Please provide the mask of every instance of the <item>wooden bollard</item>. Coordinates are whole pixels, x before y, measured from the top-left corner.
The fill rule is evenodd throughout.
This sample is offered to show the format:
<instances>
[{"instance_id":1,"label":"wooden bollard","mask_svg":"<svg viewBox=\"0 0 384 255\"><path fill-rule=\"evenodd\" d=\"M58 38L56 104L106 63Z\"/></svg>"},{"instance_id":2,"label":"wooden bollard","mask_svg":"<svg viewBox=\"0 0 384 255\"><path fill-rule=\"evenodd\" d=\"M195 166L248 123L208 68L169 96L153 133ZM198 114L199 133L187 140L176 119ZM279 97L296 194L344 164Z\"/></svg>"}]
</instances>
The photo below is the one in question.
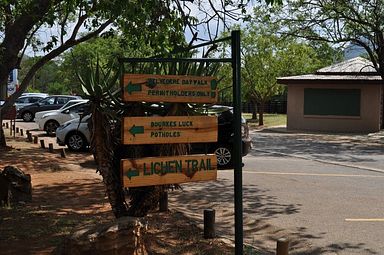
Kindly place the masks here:
<instances>
[{"instance_id":1,"label":"wooden bollard","mask_svg":"<svg viewBox=\"0 0 384 255\"><path fill-rule=\"evenodd\" d=\"M15 129L17 134L18 132L19 134L19 127L16 127Z\"/></svg>"},{"instance_id":2,"label":"wooden bollard","mask_svg":"<svg viewBox=\"0 0 384 255\"><path fill-rule=\"evenodd\" d=\"M289 253L288 254L289 248L289 240L288 240L285 238L280 238L282 239L278 239L277 242L276 255L288 255Z\"/></svg>"},{"instance_id":3,"label":"wooden bollard","mask_svg":"<svg viewBox=\"0 0 384 255\"><path fill-rule=\"evenodd\" d=\"M23 129L20 129L20 136L24 136L24 134Z\"/></svg>"},{"instance_id":4,"label":"wooden bollard","mask_svg":"<svg viewBox=\"0 0 384 255\"><path fill-rule=\"evenodd\" d=\"M32 134L27 131L28 132L27 135L27 140L28 142L32 142Z\"/></svg>"},{"instance_id":5,"label":"wooden bollard","mask_svg":"<svg viewBox=\"0 0 384 255\"><path fill-rule=\"evenodd\" d=\"M40 142L41 148L45 148L45 144L44 140L40 140Z\"/></svg>"},{"instance_id":6,"label":"wooden bollard","mask_svg":"<svg viewBox=\"0 0 384 255\"><path fill-rule=\"evenodd\" d=\"M205 209L204 212L204 238L206 239L215 238L215 210L213 209Z\"/></svg>"},{"instance_id":7,"label":"wooden bollard","mask_svg":"<svg viewBox=\"0 0 384 255\"><path fill-rule=\"evenodd\" d=\"M8 130L9 126L8 122L5 123L5 124L5 125Z\"/></svg>"},{"instance_id":8,"label":"wooden bollard","mask_svg":"<svg viewBox=\"0 0 384 255\"><path fill-rule=\"evenodd\" d=\"M35 139L33 141L35 145L36 144L38 143L38 137L36 136L32 137Z\"/></svg>"},{"instance_id":9,"label":"wooden bollard","mask_svg":"<svg viewBox=\"0 0 384 255\"><path fill-rule=\"evenodd\" d=\"M66 158L66 155L65 148L62 148L60 152L62 158Z\"/></svg>"},{"instance_id":10,"label":"wooden bollard","mask_svg":"<svg viewBox=\"0 0 384 255\"><path fill-rule=\"evenodd\" d=\"M159 201L159 211L162 212L167 212L168 210L168 192L165 191L161 193Z\"/></svg>"},{"instance_id":11,"label":"wooden bollard","mask_svg":"<svg viewBox=\"0 0 384 255\"><path fill-rule=\"evenodd\" d=\"M52 153L53 153L53 143L49 143L49 152Z\"/></svg>"}]
</instances>

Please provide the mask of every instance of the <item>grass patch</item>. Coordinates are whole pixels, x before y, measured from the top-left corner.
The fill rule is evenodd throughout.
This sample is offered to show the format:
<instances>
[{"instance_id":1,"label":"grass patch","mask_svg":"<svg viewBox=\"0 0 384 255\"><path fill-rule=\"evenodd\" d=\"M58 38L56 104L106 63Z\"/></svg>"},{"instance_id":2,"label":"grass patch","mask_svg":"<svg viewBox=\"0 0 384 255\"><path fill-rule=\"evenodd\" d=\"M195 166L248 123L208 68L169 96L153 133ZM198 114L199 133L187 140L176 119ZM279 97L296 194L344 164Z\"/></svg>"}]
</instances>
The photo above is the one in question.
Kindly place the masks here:
<instances>
[{"instance_id":1,"label":"grass patch","mask_svg":"<svg viewBox=\"0 0 384 255\"><path fill-rule=\"evenodd\" d=\"M285 114L264 114L264 127L280 126L285 125L286 125L287 119L287 115ZM250 121L252 116L252 114L250 113L243 113L242 115L248 122L251 127L258 127L258 119L257 121L255 120Z\"/></svg>"}]
</instances>

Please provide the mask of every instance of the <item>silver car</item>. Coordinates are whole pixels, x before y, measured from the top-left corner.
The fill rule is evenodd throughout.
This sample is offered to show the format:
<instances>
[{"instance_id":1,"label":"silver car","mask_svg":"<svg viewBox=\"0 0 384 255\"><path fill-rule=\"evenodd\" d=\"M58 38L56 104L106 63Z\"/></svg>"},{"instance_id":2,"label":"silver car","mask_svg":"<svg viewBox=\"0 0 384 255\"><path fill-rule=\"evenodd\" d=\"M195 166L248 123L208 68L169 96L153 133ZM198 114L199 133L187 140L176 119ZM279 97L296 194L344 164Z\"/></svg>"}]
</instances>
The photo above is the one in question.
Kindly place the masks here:
<instances>
[{"instance_id":1,"label":"silver car","mask_svg":"<svg viewBox=\"0 0 384 255\"><path fill-rule=\"evenodd\" d=\"M57 143L62 146L66 145L70 150L75 151L80 151L84 150L89 146L90 142L90 132L88 126L88 121L91 115L87 115L82 118L83 119L77 118L69 121L60 126L56 130L56 135Z\"/></svg>"}]
</instances>

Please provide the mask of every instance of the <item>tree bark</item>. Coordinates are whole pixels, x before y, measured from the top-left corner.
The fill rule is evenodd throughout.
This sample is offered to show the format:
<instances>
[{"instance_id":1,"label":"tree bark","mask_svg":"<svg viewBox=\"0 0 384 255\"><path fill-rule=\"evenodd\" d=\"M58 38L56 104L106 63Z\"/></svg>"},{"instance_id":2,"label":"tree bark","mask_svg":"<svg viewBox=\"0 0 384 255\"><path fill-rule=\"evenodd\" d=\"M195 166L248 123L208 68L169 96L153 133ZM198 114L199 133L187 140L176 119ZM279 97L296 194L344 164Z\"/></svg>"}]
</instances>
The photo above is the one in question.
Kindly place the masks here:
<instances>
[{"instance_id":1,"label":"tree bark","mask_svg":"<svg viewBox=\"0 0 384 255\"><path fill-rule=\"evenodd\" d=\"M1 113L2 107L0 107L0 151L1 149L1 148L5 148L7 146L6 143L5 135L4 130L2 124L3 126L3 118Z\"/></svg>"},{"instance_id":2,"label":"tree bark","mask_svg":"<svg viewBox=\"0 0 384 255\"><path fill-rule=\"evenodd\" d=\"M2 120L0 123L1 124L0 131L0 151L1 149L1 148L5 148L6 146L6 142L4 130L2 126Z\"/></svg>"},{"instance_id":3,"label":"tree bark","mask_svg":"<svg viewBox=\"0 0 384 255\"><path fill-rule=\"evenodd\" d=\"M259 105L258 109L259 115L259 126L263 126L264 124L263 120L264 106L264 102L261 102Z\"/></svg>"},{"instance_id":4,"label":"tree bark","mask_svg":"<svg viewBox=\"0 0 384 255\"><path fill-rule=\"evenodd\" d=\"M249 101L251 102L252 112L252 118L253 120L257 120L257 112L258 108L257 107L257 103L253 100Z\"/></svg>"},{"instance_id":5,"label":"tree bark","mask_svg":"<svg viewBox=\"0 0 384 255\"><path fill-rule=\"evenodd\" d=\"M127 215L127 209L124 194L121 183L120 176L120 169L115 169L113 162L114 154L114 150L113 137L109 129L111 125L104 114L102 113L93 104L92 109L92 130L91 147L96 156L97 169L101 175L106 188L106 192L114 214L116 218L119 218Z\"/></svg>"}]
</instances>

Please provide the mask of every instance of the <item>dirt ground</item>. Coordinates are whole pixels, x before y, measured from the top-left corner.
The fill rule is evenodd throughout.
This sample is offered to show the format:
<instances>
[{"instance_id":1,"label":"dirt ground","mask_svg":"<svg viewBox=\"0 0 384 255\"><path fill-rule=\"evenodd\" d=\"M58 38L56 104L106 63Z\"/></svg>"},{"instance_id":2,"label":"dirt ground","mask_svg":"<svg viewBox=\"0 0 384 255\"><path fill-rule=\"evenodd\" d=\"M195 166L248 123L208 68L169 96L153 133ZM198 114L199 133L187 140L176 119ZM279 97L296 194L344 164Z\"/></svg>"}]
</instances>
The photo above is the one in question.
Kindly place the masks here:
<instances>
[{"instance_id":1,"label":"dirt ground","mask_svg":"<svg viewBox=\"0 0 384 255\"><path fill-rule=\"evenodd\" d=\"M108 203L100 175L96 171L92 156L88 153L67 153L67 158L61 158L59 151L55 144L54 153L49 153L47 149L43 149L37 144L27 142L25 137L19 135L15 138L7 137L7 143L11 148L7 150L0 150L0 170L9 165L17 166L26 173L31 174L33 190L33 202L11 208L0 208L0 253L4 255L9 254L49 254L72 232L81 225L88 224L101 224L114 220L109 203ZM180 213L172 210L166 213L154 212L147 217L148 225L148 234L152 241L148 244L150 254L233 254L234 250L232 245L217 239L209 240L202 239L203 233L196 223ZM258 254L252 250L249 254Z\"/></svg>"}]
</instances>

